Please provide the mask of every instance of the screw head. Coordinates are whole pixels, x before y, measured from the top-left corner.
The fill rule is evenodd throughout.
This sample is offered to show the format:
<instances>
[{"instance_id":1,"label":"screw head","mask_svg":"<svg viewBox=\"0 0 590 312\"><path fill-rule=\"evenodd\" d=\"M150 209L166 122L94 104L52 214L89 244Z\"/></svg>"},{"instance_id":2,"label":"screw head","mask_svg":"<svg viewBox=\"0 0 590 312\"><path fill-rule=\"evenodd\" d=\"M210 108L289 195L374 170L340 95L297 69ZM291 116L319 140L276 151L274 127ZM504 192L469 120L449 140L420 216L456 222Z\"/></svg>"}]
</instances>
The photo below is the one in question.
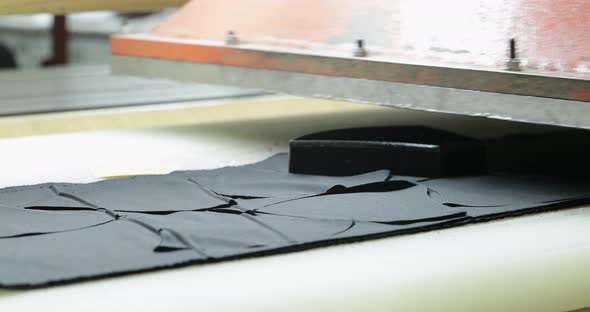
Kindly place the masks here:
<instances>
[{"instance_id":1,"label":"screw head","mask_svg":"<svg viewBox=\"0 0 590 312\"><path fill-rule=\"evenodd\" d=\"M510 59L515 59L517 57L516 54L516 42L514 38L511 38L509 42L509 55Z\"/></svg>"},{"instance_id":2,"label":"screw head","mask_svg":"<svg viewBox=\"0 0 590 312\"><path fill-rule=\"evenodd\" d=\"M226 45L237 45L239 41L234 31L228 31L226 35L225 42Z\"/></svg>"},{"instance_id":3,"label":"screw head","mask_svg":"<svg viewBox=\"0 0 590 312\"><path fill-rule=\"evenodd\" d=\"M513 38L509 40L509 57L507 61L506 62L506 69L510 71L519 71L521 70L519 57L518 59L517 55L516 44L516 40Z\"/></svg>"},{"instance_id":4,"label":"screw head","mask_svg":"<svg viewBox=\"0 0 590 312\"><path fill-rule=\"evenodd\" d=\"M356 57L365 57L368 55L367 51L364 47L364 40L360 39L356 41L356 48L354 51L353 55Z\"/></svg>"}]
</instances>

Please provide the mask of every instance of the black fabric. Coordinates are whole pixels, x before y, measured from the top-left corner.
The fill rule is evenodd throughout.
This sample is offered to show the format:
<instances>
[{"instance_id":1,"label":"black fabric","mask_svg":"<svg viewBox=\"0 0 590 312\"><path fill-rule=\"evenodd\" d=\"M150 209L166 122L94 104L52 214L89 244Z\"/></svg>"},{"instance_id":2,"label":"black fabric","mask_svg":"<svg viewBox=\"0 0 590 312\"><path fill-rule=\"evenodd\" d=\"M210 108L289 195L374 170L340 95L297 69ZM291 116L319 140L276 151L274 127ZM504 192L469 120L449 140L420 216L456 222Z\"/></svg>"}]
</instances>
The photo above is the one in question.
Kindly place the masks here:
<instances>
[{"instance_id":1,"label":"black fabric","mask_svg":"<svg viewBox=\"0 0 590 312\"><path fill-rule=\"evenodd\" d=\"M582 180L526 175L493 174L430 179L402 176L384 170L348 177L316 176L287 173L288 156L282 153L257 164L209 170L175 172L161 176L146 176L84 184L70 184L60 183L6 188L0 191L0 286L7 288L30 288L141 271L295 250L336 243L433 229L521 214L567 207L588 202L590 198L590 184Z\"/></svg>"},{"instance_id":2,"label":"black fabric","mask_svg":"<svg viewBox=\"0 0 590 312\"><path fill-rule=\"evenodd\" d=\"M381 169L388 169L400 174L429 177L436 177L472 174L482 172L485 168L485 146L482 141L441 130L418 126L390 126L386 127L371 127L333 130L310 134L291 140L289 144L289 152L290 156L289 171L293 173L344 176L363 173Z\"/></svg>"},{"instance_id":3,"label":"black fabric","mask_svg":"<svg viewBox=\"0 0 590 312\"><path fill-rule=\"evenodd\" d=\"M435 177L477 174L484 172L515 171L556 176L575 177L590 177L587 144L590 140L590 131L557 127L545 128L544 132L515 134L506 136L482 138L476 139L437 129L420 126L386 126L340 129L314 133L291 140L289 144L289 173L344 176L364 173L381 169L388 169L400 174L428 177Z\"/></svg>"}]
</instances>

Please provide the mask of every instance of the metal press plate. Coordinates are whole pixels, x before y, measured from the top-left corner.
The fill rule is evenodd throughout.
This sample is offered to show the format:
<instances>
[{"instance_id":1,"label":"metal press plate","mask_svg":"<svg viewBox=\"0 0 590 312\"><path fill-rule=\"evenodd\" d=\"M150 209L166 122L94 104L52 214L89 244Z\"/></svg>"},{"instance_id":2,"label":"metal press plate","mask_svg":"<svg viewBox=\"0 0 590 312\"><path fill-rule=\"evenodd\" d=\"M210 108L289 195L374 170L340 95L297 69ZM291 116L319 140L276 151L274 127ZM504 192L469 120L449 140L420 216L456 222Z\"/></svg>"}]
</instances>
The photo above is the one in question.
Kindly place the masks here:
<instances>
[{"instance_id":1,"label":"metal press plate","mask_svg":"<svg viewBox=\"0 0 590 312\"><path fill-rule=\"evenodd\" d=\"M252 87L295 94L453 113L577 127L590 127L583 115L587 115L590 95L590 20L587 15L590 10L590 1L503 0L449 1L442 3L423 0L373 0L361 1L313 0L292 1L248 0L230 4L216 1L192 1L148 34L114 36L111 40L114 72L147 76ZM514 58L509 60L509 39L515 39ZM358 53L357 40L363 40L363 53ZM506 70L516 65L520 71ZM140 59L146 61L136 68Z\"/></svg>"},{"instance_id":2,"label":"metal press plate","mask_svg":"<svg viewBox=\"0 0 590 312\"><path fill-rule=\"evenodd\" d=\"M255 69L233 66L227 66L125 56L112 56L113 74L137 75L152 78L162 78L214 84L224 84L249 88L261 88L296 95L374 104L421 110L526 122L532 123L584 128L590 128L590 103L586 102L476 91L360 79Z\"/></svg>"},{"instance_id":3,"label":"metal press plate","mask_svg":"<svg viewBox=\"0 0 590 312\"><path fill-rule=\"evenodd\" d=\"M158 36L142 35L129 35L127 36L114 36L111 41L113 54L117 55L181 61L203 64L210 64L318 75L347 78L363 79L375 81L410 84L481 91L533 96L590 102L590 77L577 73L565 73L557 74L553 72L541 71L513 72L480 67L440 66L433 62L407 63L382 56L358 58L348 56L340 51L323 51L319 54L311 54L309 50L280 48L262 45L244 44L237 47L229 47L219 43L200 40L165 40Z\"/></svg>"}]
</instances>

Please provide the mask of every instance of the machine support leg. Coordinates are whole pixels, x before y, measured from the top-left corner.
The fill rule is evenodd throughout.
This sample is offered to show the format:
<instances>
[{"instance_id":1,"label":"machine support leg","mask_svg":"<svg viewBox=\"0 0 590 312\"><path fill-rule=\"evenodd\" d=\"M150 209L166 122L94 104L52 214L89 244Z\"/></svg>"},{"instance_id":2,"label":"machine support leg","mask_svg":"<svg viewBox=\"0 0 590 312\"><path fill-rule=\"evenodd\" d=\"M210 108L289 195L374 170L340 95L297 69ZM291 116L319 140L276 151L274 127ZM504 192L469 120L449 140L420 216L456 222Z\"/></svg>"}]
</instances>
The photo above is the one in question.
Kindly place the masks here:
<instances>
[{"instance_id":1,"label":"machine support leg","mask_svg":"<svg viewBox=\"0 0 590 312\"><path fill-rule=\"evenodd\" d=\"M68 63L68 37L66 21L66 15L55 15L53 20L53 24L51 32L52 40L52 56L48 59L43 62L42 66L63 65Z\"/></svg>"}]
</instances>

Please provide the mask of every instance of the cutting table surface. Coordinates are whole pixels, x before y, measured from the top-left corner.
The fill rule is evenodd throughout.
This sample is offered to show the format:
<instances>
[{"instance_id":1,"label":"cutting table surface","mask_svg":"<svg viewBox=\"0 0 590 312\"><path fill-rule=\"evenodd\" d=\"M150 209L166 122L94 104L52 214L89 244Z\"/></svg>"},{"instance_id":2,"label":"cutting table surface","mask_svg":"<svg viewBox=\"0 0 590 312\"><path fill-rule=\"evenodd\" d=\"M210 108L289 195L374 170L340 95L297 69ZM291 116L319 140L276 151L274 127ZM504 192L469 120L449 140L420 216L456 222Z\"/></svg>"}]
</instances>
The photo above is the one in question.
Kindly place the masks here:
<instances>
[{"instance_id":1,"label":"cutting table surface","mask_svg":"<svg viewBox=\"0 0 590 312\"><path fill-rule=\"evenodd\" d=\"M352 310L389 311L395 310L430 311L568 311L590 306L590 208L579 207L571 209L442 230L328 247L293 253L172 269L23 292L0 292L0 311L58 310L63 311L275 311L348 311ZM127 175L165 173L174 170L210 168L255 162L287 149L289 139L309 132L345 127L408 124L429 125L466 134L483 136L518 131L543 131L543 127L490 120L329 101L277 96L263 96L255 98L201 102L0 118L0 130L11 129L0 142L3 160L0 164L0 187L53 181L86 182ZM20 134L38 134L44 131L52 134L25 136Z\"/></svg>"}]
</instances>

